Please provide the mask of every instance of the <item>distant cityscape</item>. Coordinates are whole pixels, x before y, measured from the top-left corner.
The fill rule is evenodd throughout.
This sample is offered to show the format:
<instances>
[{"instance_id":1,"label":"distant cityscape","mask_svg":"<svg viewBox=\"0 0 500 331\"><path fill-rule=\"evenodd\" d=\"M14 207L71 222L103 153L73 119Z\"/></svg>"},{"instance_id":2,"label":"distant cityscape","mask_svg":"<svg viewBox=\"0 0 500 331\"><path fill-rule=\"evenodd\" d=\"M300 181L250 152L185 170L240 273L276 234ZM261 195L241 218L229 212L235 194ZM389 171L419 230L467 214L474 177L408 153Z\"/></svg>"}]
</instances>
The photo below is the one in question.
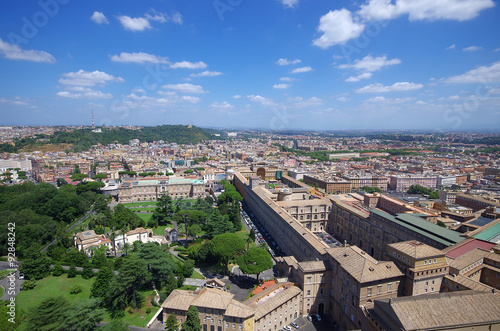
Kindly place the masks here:
<instances>
[{"instance_id":1,"label":"distant cityscape","mask_svg":"<svg viewBox=\"0 0 500 331\"><path fill-rule=\"evenodd\" d=\"M190 144L183 144L165 140L145 141L130 136L127 143L94 144L88 150L74 151L71 144L52 144L49 140L60 131L75 132L91 129L97 138L110 128L74 127L15 126L0 128L0 144L13 146L27 137L34 140L15 153L2 152L0 163L2 185L11 186L27 182L78 185L82 182L103 182L99 191L115 204L155 203L167 195L173 200L217 198L224 192L220 183L223 179L233 185L241 196L241 217L246 229L258 232L256 243L265 246L273 258L272 283L259 294L244 300L236 298L223 280L206 278L205 284L193 290L176 289L161 303L157 316L166 322L171 314L181 323L187 323L188 309L196 305L202 330L277 330L289 325L306 328L352 330L430 330L490 328L500 327L500 207L500 134L490 133L338 132L268 132L251 130L211 131L206 134L214 138ZM75 248L90 255L101 245L110 251L137 241L167 245L179 240L179 231L174 227L159 235L151 229L137 228L114 238L87 230L75 234ZM131 132L139 134L144 127L127 127ZM181 129L196 130L191 125Z\"/></svg>"}]
</instances>

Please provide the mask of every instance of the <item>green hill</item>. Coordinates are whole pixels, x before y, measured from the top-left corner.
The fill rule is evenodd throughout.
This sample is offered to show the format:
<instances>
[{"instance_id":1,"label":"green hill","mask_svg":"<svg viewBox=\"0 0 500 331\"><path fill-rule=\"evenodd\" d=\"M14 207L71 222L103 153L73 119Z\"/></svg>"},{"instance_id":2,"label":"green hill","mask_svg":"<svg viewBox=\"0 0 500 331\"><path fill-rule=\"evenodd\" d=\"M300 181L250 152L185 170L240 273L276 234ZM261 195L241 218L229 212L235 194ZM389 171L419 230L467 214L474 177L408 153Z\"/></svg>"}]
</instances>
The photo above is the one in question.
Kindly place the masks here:
<instances>
[{"instance_id":1,"label":"green hill","mask_svg":"<svg viewBox=\"0 0 500 331\"><path fill-rule=\"evenodd\" d=\"M106 145L112 143L128 144L130 139L138 139L142 142L150 142L162 140L169 143L188 144L197 144L204 140L216 139L213 130L207 130L193 126L191 127L180 125L163 125L154 127L145 127L139 130L135 130L119 127L101 128L102 132L98 133L94 132L90 129L80 129L69 131L63 128L52 135L39 135L35 137L16 140L14 146L6 144L0 144L0 152L9 152L14 153L24 148L34 149L38 146L49 145L68 144L72 145L72 150L77 152L89 149L92 145L101 144Z\"/></svg>"}]
</instances>

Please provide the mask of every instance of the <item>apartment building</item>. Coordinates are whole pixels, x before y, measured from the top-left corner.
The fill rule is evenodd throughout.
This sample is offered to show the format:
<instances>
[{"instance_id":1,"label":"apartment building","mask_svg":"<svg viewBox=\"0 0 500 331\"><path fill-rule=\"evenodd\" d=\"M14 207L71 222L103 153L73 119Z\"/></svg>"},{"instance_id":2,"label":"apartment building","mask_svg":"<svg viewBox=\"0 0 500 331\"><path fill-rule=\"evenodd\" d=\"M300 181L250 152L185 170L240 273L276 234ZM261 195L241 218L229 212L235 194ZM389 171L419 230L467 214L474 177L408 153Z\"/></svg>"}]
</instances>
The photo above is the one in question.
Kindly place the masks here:
<instances>
[{"instance_id":1,"label":"apartment building","mask_svg":"<svg viewBox=\"0 0 500 331\"><path fill-rule=\"evenodd\" d=\"M388 187L388 178L383 176L367 175L363 175L357 176L353 175L351 176L345 175L341 177L350 182L352 191L358 191L362 188L366 186L371 187L377 187L383 191L387 191Z\"/></svg>"},{"instance_id":2,"label":"apartment building","mask_svg":"<svg viewBox=\"0 0 500 331\"><path fill-rule=\"evenodd\" d=\"M413 296L431 293L436 293L440 291L441 284L444 276L448 274L448 264L444 252L435 248L418 241L406 241L387 245L387 254L396 264L405 275L405 280L402 284L402 294L406 296Z\"/></svg>"},{"instance_id":3,"label":"apartment building","mask_svg":"<svg viewBox=\"0 0 500 331\"><path fill-rule=\"evenodd\" d=\"M127 179L118 187L118 201L125 203L143 201L156 201L160 196L168 193L173 200L181 197L186 198L193 198L204 197L206 194L206 187L204 181L199 179L188 179L172 176L170 177L161 177L144 179L134 178Z\"/></svg>"},{"instance_id":4,"label":"apartment building","mask_svg":"<svg viewBox=\"0 0 500 331\"><path fill-rule=\"evenodd\" d=\"M305 183L313 186L317 185L321 189L327 194L347 193L351 192L351 183L347 180L343 179L339 177L323 177L307 175L304 175L303 179Z\"/></svg>"},{"instance_id":5,"label":"apartment building","mask_svg":"<svg viewBox=\"0 0 500 331\"><path fill-rule=\"evenodd\" d=\"M430 189L436 189L437 185L437 176L412 176L390 175L389 178L389 189L399 192L405 192L413 185L420 185Z\"/></svg>"}]
</instances>

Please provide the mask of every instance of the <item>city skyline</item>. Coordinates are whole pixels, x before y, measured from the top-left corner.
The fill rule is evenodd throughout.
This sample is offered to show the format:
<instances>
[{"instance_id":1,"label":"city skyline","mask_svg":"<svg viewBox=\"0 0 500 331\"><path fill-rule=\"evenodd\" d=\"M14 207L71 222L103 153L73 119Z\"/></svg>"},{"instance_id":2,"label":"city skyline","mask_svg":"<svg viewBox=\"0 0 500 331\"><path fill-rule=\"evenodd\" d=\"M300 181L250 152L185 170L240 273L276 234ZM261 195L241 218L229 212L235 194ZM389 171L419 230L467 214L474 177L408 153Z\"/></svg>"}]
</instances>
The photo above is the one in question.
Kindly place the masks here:
<instances>
[{"instance_id":1,"label":"city skyline","mask_svg":"<svg viewBox=\"0 0 500 331\"><path fill-rule=\"evenodd\" d=\"M321 131L361 129L390 130L495 130L500 122L500 43L495 33L500 27L500 10L496 0L446 0L430 4L421 0L367 0L360 3L288 0L260 1L234 1L218 0L207 2L153 1L146 4L133 1L87 2L49 0L20 5L13 1L5 2L0 17L0 90L1 125L89 125L92 108L97 125L128 125L191 124L201 127L230 127L278 130L308 129Z\"/></svg>"}]
</instances>

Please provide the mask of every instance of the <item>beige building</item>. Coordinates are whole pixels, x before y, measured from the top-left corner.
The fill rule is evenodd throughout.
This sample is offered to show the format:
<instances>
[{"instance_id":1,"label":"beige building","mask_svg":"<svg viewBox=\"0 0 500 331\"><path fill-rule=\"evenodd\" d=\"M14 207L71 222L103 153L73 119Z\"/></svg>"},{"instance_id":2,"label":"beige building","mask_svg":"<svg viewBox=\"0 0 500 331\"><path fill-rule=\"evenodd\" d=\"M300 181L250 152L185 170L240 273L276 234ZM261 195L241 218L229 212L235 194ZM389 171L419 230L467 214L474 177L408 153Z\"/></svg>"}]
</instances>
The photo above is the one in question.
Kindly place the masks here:
<instances>
[{"instance_id":1,"label":"beige building","mask_svg":"<svg viewBox=\"0 0 500 331\"><path fill-rule=\"evenodd\" d=\"M178 290L174 290L162 305L164 322L170 314L175 314L179 323L185 322L187 311L190 306L196 306L199 312L199 316L203 331L253 331L276 330L281 329L300 316L300 310L302 299L302 291L292 283L279 283L242 303L234 299L232 294L221 289L204 287L200 292Z\"/></svg>"},{"instance_id":2,"label":"beige building","mask_svg":"<svg viewBox=\"0 0 500 331\"><path fill-rule=\"evenodd\" d=\"M444 252L435 248L417 241L406 241L387 245L387 254L398 266L405 275L405 280L402 287L402 294L408 296L412 296L430 293L436 293L440 291L441 284L444 276L448 274L448 266Z\"/></svg>"}]
</instances>

